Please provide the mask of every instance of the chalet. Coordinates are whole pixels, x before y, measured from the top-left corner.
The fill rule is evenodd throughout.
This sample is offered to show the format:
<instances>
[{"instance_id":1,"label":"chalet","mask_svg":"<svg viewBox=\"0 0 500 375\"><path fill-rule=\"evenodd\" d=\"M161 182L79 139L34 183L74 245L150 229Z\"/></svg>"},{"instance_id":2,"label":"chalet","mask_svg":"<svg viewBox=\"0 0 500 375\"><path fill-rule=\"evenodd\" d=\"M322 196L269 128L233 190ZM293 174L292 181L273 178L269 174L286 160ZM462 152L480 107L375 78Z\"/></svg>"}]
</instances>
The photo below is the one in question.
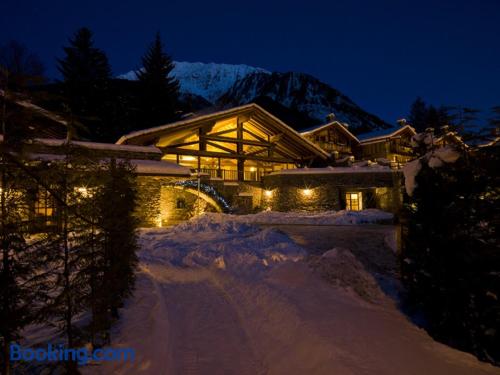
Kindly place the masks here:
<instances>
[{"instance_id":1,"label":"chalet","mask_svg":"<svg viewBox=\"0 0 500 375\"><path fill-rule=\"evenodd\" d=\"M308 129L299 133L304 137L322 149L331 154L334 160L342 159L344 158L353 156L353 149L359 144L359 140L348 129L348 124L335 120L334 116L332 113L328 118L329 122L323 125Z\"/></svg>"},{"instance_id":2,"label":"chalet","mask_svg":"<svg viewBox=\"0 0 500 375\"><path fill-rule=\"evenodd\" d=\"M400 172L389 167L367 162L355 163L350 167L324 167L336 159L347 157L353 162L352 155L361 145L343 122L334 121L301 134L256 104L250 104L221 111L187 118L173 123L133 132L123 136L114 144L67 140L60 136L52 138L32 138L23 146L31 161L64 159L64 148L69 146L86 151L92 156L102 160L117 159L127 160L136 168L138 197L137 214L142 226L161 226L174 224L205 212L248 213L268 209L283 211L298 210L320 211L325 210L379 208L391 211L397 211L401 200ZM34 201L34 213L42 223L56 222L57 209L47 192L39 191ZM398 134L389 135L389 140L398 139Z\"/></svg>"},{"instance_id":3,"label":"chalet","mask_svg":"<svg viewBox=\"0 0 500 375\"><path fill-rule=\"evenodd\" d=\"M444 128L442 134L434 138L434 145L437 147L442 147L451 145L460 148L466 148L468 147L464 142L457 132L453 131L450 131L446 128Z\"/></svg>"},{"instance_id":4,"label":"chalet","mask_svg":"<svg viewBox=\"0 0 500 375\"><path fill-rule=\"evenodd\" d=\"M363 134L357 136L360 142L356 151L356 155L358 159L369 160L385 159L396 164L397 166L405 163L409 161L413 158L413 151L411 145L411 137L416 134L415 130L410 125L406 124L397 128L385 129Z\"/></svg>"},{"instance_id":5,"label":"chalet","mask_svg":"<svg viewBox=\"0 0 500 375\"><path fill-rule=\"evenodd\" d=\"M163 152L162 160L169 161L205 173L212 178L228 181L260 181L264 175L284 169L309 166L316 161L325 161L330 157L329 153L299 134L293 129L271 114L255 104L249 104L224 111L192 118L166 125L138 131L125 135L118 140L117 144L142 145L155 146Z\"/></svg>"}]
</instances>

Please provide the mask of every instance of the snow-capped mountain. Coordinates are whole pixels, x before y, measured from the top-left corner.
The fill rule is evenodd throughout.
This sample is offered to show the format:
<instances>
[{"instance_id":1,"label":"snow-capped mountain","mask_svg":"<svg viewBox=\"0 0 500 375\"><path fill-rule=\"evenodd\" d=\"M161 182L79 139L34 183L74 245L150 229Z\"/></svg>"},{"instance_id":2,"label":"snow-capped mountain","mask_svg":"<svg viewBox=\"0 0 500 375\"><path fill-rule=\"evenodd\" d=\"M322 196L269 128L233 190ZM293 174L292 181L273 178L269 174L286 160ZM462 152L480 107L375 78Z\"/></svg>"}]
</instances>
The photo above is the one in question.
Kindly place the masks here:
<instances>
[{"instance_id":1,"label":"snow-capped mountain","mask_svg":"<svg viewBox=\"0 0 500 375\"><path fill-rule=\"evenodd\" d=\"M308 126L324 122L327 115L333 112L340 121L348 123L356 133L390 127L387 123L376 116L365 111L342 93L312 76L302 73L289 72L285 73L270 72L264 69L243 65L238 65L207 63L174 62L175 67L170 74L179 80L182 97L200 103L224 108L244 104L266 97L295 113L301 113L306 120L301 120L299 127ZM136 80L136 73L132 71L117 77L123 79Z\"/></svg>"},{"instance_id":2,"label":"snow-capped mountain","mask_svg":"<svg viewBox=\"0 0 500 375\"><path fill-rule=\"evenodd\" d=\"M272 74L264 69L243 65L219 64L215 63L187 62L174 62L174 68L170 74L178 79L180 84L180 92L183 94L190 94L200 96L213 104L238 81L253 73ZM118 77L124 79L133 80L137 79L135 71L131 71Z\"/></svg>"},{"instance_id":3,"label":"snow-capped mountain","mask_svg":"<svg viewBox=\"0 0 500 375\"><path fill-rule=\"evenodd\" d=\"M345 95L330 86L307 74L294 72L265 74L256 72L249 75L239 80L218 100L218 104L224 106L231 106L243 104L250 102L257 97L268 97L288 108L299 112L320 123L324 122L328 114L334 113L337 119L348 124L358 133L370 130L390 127L387 123L376 116L365 111Z\"/></svg>"}]
</instances>

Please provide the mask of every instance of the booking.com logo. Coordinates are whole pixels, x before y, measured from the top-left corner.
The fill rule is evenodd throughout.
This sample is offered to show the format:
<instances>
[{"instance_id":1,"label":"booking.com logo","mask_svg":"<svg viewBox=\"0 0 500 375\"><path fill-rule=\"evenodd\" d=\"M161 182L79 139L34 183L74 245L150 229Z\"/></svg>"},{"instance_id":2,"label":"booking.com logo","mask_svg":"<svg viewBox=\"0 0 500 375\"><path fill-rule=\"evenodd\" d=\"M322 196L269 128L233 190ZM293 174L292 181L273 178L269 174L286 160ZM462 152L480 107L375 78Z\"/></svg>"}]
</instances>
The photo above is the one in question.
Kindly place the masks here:
<instances>
[{"instance_id":1,"label":"booking.com logo","mask_svg":"<svg viewBox=\"0 0 500 375\"><path fill-rule=\"evenodd\" d=\"M38 361L42 362L49 361L75 361L80 365L84 365L91 361L128 361L133 362L135 358L135 353L134 349L128 348L99 348L91 351L86 348L67 348L62 345L55 346L48 344L46 348L25 348L15 344L10 344L10 361Z\"/></svg>"}]
</instances>

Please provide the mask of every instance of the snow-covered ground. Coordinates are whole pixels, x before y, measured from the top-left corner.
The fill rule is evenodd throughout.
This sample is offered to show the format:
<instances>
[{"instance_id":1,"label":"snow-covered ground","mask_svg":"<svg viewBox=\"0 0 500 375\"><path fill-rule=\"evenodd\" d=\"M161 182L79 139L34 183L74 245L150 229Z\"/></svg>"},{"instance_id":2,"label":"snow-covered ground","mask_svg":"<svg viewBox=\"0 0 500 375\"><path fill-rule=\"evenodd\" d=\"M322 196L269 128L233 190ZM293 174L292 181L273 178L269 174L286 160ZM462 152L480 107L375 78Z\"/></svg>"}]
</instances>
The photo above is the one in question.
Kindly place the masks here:
<instances>
[{"instance_id":1,"label":"snow-covered ground","mask_svg":"<svg viewBox=\"0 0 500 375\"><path fill-rule=\"evenodd\" d=\"M352 225L373 223L386 222L393 219L393 214L376 209L367 209L360 211L351 211L347 210L316 212L289 212L263 211L255 214L243 215L215 214L208 213L195 221L181 224L181 228L187 227L189 228L210 225L233 225L227 223L263 224L267 224L328 225Z\"/></svg>"},{"instance_id":2,"label":"snow-covered ground","mask_svg":"<svg viewBox=\"0 0 500 375\"><path fill-rule=\"evenodd\" d=\"M227 215L209 215L172 228L142 230L140 234L140 267L135 294L122 311L122 318L112 334L113 347L134 347L137 357L134 364L117 362L84 368L86 374L360 374L499 374L499 369L478 361L472 356L435 342L422 330L411 324L390 299L384 295L371 275L348 249L335 248L321 256L311 256L284 233L271 227L262 228L251 224L252 218L238 221Z\"/></svg>"}]
</instances>

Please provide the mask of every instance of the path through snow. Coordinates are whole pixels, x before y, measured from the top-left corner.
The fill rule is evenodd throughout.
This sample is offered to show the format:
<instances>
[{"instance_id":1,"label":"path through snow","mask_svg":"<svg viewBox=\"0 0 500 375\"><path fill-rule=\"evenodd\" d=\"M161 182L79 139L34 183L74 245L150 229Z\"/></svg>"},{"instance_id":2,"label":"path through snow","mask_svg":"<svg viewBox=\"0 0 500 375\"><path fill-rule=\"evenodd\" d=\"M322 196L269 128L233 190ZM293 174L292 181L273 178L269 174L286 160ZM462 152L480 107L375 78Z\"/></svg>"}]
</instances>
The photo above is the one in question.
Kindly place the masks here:
<instances>
[{"instance_id":1,"label":"path through snow","mask_svg":"<svg viewBox=\"0 0 500 375\"><path fill-rule=\"evenodd\" d=\"M458 374L500 374L499 369L478 361L471 355L457 351L435 342L422 330L411 324L390 299L370 288L364 290L377 296L374 303L362 298L350 287L325 281L318 270L310 266L304 251L283 233L271 228L262 229L241 223L220 223L197 221L171 229L143 231L141 235L141 263L136 292L123 311L123 316L113 335L113 346L132 347L137 351L137 361L133 364L109 363L84 369L87 374L334 374ZM372 276L356 263L352 269L367 280ZM335 263L348 262L352 258L348 254ZM333 252L329 256L334 258L338 252Z\"/></svg>"}]
</instances>

